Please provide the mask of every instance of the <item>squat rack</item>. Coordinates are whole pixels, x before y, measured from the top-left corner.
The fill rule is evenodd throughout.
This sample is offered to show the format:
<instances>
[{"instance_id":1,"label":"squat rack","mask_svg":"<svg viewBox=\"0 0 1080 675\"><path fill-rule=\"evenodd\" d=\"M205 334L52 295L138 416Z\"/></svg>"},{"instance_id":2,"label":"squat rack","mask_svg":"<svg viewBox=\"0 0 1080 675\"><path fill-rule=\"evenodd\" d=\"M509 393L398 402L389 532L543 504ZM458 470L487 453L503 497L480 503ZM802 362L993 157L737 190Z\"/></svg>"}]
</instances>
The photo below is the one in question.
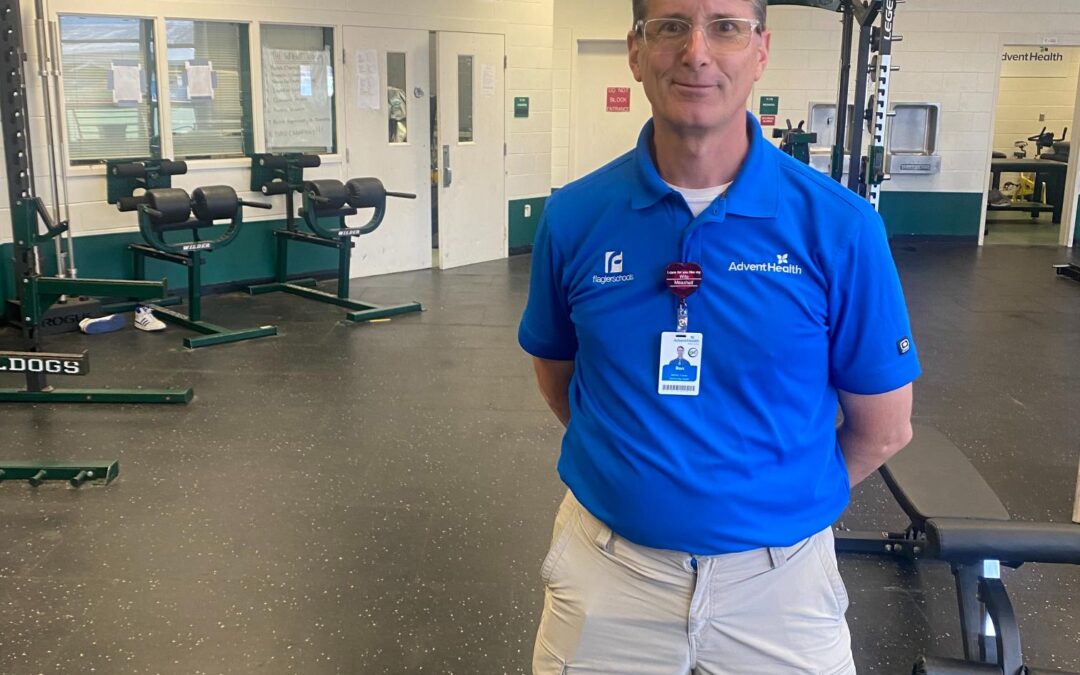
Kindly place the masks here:
<instances>
[{"instance_id":1,"label":"squat rack","mask_svg":"<svg viewBox=\"0 0 1080 675\"><path fill-rule=\"evenodd\" d=\"M59 205L54 203L55 219L35 191L25 76L26 55L19 0L0 0L0 95L0 131L2 135L12 229L17 317L23 340L23 352L0 351L0 372L25 376L25 389L0 389L0 402L63 403L95 402L104 403L189 403L194 393L189 389L165 390L57 389L48 384L48 375L87 375L90 366L86 354L52 354L44 352L42 322L46 311L63 297L80 295L148 299L164 295L165 282L75 279L70 259L67 263L73 274L64 277L64 256L58 245L58 276L43 275L44 260L40 249L51 242L57 245L63 235L70 234L68 221L59 219ZM67 480L76 486L88 481L110 482L118 472L118 463L112 460L77 462L17 462L0 460L0 481L28 479L33 486L47 480ZM49 138L49 175L55 183L58 171L63 173L63 157L58 161ZM39 56L45 61L44 18L38 17ZM48 83L43 81L45 100L51 95Z\"/></svg>"},{"instance_id":2,"label":"squat rack","mask_svg":"<svg viewBox=\"0 0 1080 675\"><path fill-rule=\"evenodd\" d=\"M847 187L867 199L877 210L880 205L880 185L890 177L885 173L886 121L892 116L888 111L891 73L899 69L892 65L892 44L903 40L894 30L897 5L905 0L768 0L768 6L790 5L821 9L841 13L843 26L834 143L831 155L830 174L835 181L843 182L845 156L850 149ZM872 86L873 91L861 120L846 119L851 77L851 51L854 44L856 24L858 28L858 51L854 100L860 106ZM871 140L866 156L862 151L864 125L860 122L865 122ZM851 148L845 147L849 125L851 129Z\"/></svg>"}]
</instances>

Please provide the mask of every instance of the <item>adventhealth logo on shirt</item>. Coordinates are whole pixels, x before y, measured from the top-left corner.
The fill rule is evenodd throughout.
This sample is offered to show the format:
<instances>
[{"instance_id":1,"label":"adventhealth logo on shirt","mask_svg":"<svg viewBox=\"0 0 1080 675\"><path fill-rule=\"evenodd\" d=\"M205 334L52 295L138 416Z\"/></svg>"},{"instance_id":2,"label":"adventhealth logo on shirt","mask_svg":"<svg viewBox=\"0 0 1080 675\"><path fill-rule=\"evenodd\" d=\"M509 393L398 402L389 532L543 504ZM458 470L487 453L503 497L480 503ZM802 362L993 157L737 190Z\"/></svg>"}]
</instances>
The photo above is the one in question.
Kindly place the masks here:
<instances>
[{"instance_id":1,"label":"adventhealth logo on shirt","mask_svg":"<svg viewBox=\"0 0 1080 675\"><path fill-rule=\"evenodd\" d=\"M594 275L593 280L594 284L604 285L614 283L621 283L634 281L635 277L632 273L628 274L624 273L624 255L622 251L606 251L604 254L603 265L604 275Z\"/></svg>"},{"instance_id":2,"label":"adventhealth logo on shirt","mask_svg":"<svg viewBox=\"0 0 1080 675\"><path fill-rule=\"evenodd\" d=\"M793 275L801 275L805 272L799 265L789 261L789 254L777 254L775 262L751 263L731 261L728 272L758 272Z\"/></svg>"}]
</instances>

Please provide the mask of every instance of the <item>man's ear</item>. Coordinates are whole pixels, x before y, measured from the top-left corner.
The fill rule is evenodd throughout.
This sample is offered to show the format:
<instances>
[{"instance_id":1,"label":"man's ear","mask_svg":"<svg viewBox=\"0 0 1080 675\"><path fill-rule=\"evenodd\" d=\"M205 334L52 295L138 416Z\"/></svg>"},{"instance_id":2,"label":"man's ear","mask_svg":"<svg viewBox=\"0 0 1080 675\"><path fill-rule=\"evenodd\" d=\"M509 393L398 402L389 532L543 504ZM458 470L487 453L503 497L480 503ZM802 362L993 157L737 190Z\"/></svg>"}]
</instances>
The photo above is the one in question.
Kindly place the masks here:
<instances>
[{"instance_id":1,"label":"man's ear","mask_svg":"<svg viewBox=\"0 0 1080 675\"><path fill-rule=\"evenodd\" d=\"M634 77L637 82L642 82L640 67L638 61L640 55L639 44L636 31L632 30L627 34L628 58L630 68Z\"/></svg>"},{"instance_id":2,"label":"man's ear","mask_svg":"<svg viewBox=\"0 0 1080 675\"><path fill-rule=\"evenodd\" d=\"M755 81L759 81L763 74L769 61L769 57L771 40L771 33L765 30L761 35L761 43L758 49L757 60L755 75Z\"/></svg>"}]
</instances>

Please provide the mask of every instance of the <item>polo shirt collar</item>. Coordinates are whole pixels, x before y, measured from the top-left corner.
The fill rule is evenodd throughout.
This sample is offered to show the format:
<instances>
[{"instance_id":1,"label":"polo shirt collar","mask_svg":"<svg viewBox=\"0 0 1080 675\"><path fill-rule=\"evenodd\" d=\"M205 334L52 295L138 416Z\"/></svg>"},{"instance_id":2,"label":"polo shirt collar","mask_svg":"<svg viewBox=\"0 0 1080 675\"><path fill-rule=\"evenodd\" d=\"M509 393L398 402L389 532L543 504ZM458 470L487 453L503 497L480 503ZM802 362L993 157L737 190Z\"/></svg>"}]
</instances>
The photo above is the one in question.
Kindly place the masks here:
<instances>
[{"instance_id":1,"label":"polo shirt collar","mask_svg":"<svg viewBox=\"0 0 1080 675\"><path fill-rule=\"evenodd\" d=\"M726 193L725 200L727 212L745 216L766 218L775 216L777 211L779 184L776 150L763 136L760 125L752 114L747 112L747 131L750 141L749 151L733 183ZM653 133L653 122L651 118L642 129L634 152L636 167L636 188L632 194L631 205L634 209L645 209L657 203L673 191L660 177L651 154L650 146Z\"/></svg>"}]
</instances>

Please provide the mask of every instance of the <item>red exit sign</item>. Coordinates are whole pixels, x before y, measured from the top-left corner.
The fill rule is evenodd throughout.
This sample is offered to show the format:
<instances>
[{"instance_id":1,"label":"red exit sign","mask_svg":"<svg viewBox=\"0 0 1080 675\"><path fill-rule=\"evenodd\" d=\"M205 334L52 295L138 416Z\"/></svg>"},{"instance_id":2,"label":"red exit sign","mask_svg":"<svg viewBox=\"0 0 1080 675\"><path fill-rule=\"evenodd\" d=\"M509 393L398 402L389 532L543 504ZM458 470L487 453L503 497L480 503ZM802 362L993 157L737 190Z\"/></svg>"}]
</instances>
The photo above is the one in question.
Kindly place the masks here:
<instances>
[{"instance_id":1,"label":"red exit sign","mask_svg":"<svg viewBox=\"0 0 1080 675\"><path fill-rule=\"evenodd\" d=\"M618 87L607 87L606 108L607 112L630 112L630 88Z\"/></svg>"}]
</instances>

